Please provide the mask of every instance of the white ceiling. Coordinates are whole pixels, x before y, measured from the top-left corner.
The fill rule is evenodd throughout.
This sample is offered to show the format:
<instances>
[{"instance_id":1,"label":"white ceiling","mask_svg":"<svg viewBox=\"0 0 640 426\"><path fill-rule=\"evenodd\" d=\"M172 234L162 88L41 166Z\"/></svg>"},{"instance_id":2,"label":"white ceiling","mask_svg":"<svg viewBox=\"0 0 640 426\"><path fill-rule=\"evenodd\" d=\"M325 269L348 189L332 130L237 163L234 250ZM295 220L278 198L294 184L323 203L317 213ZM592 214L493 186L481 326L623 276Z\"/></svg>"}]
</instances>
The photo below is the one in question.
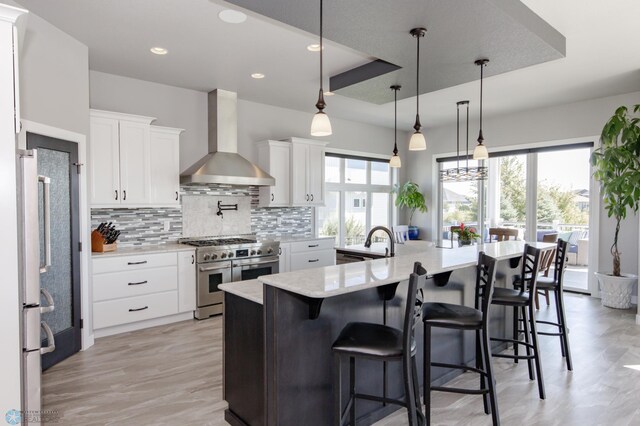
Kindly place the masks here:
<instances>
[{"instance_id":1,"label":"white ceiling","mask_svg":"<svg viewBox=\"0 0 640 426\"><path fill-rule=\"evenodd\" d=\"M306 46L317 41L315 36L247 11L249 19L241 25L226 24L218 19L217 13L227 7L238 8L220 0L17 0L28 9L52 23L89 47L90 69L202 91L218 88L236 91L242 99L314 113L318 87L318 54L307 51ZM485 116L489 116L630 92L640 90L640 39L637 35L637 18L640 14L640 0L590 0L524 0L521 1L567 38L566 58L487 78L485 82ZM455 101L469 98L474 118L478 109L479 87L477 81L426 94L420 97L422 124L427 127L453 122L455 118ZM332 116L393 127L393 104L377 105L336 95L327 98L327 113ZM325 51L326 78L368 62L373 58L328 41ZM399 126L410 131L415 115L415 98L398 101ZM170 50L167 56L155 56L148 51L151 46L161 46ZM266 74L266 78L256 81L249 76L256 71Z\"/></svg>"}]
</instances>

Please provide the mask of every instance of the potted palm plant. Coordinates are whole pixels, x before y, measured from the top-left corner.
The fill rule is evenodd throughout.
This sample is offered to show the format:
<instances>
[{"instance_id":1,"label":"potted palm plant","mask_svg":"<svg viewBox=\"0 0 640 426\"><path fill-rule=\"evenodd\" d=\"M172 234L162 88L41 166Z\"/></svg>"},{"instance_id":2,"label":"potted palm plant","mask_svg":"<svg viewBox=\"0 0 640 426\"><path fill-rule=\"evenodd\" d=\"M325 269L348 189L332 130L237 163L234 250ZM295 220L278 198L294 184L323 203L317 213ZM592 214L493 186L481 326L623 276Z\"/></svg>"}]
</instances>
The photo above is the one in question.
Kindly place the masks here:
<instances>
[{"instance_id":1,"label":"potted palm plant","mask_svg":"<svg viewBox=\"0 0 640 426\"><path fill-rule=\"evenodd\" d=\"M614 234L613 243L610 250L613 258L613 269L611 273L596 272L600 284L602 305L615 308L626 309L630 308L632 291L637 281L637 275L626 273L621 273L620 254L618 247L618 243L621 221L626 218L629 208L637 214L640 204L640 118L629 114L627 107L621 105L607 122L602 130L600 147L594 151L591 157L591 161L594 168L594 178L600 182L601 194L608 216L615 218L616 225ZM640 109L640 104L634 106L633 112L637 114Z\"/></svg>"},{"instance_id":2,"label":"potted palm plant","mask_svg":"<svg viewBox=\"0 0 640 426\"><path fill-rule=\"evenodd\" d=\"M411 181L408 181L403 185L396 184L392 190L392 192L397 194L395 205L400 208L407 208L411 211L408 222L409 228L409 239L417 239L419 235L419 230L417 226L412 226L412 219L416 209L423 213L428 211L424 195L421 193L417 184Z\"/></svg>"}]
</instances>

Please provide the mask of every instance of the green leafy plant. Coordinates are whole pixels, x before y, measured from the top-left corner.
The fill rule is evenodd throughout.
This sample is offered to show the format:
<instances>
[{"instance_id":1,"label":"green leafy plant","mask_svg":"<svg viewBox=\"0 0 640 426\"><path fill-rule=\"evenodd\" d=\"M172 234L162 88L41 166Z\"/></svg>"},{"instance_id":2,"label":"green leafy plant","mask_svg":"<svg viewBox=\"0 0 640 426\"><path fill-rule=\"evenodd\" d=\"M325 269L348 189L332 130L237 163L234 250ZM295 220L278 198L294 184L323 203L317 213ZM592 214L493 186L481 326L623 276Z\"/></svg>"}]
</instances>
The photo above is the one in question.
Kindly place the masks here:
<instances>
[{"instance_id":1,"label":"green leafy plant","mask_svg":"<svg viewBox=\"0 0 640 426\"><path fill-rule=\"evenodd\" d=\"M616 219L616 225L613 243L610 250L613 257L613 276L620 276L620 254L618 250L618 239L621 221L626 218L628 209L638 212L640 204L640 118L629 115L627 107L621 106L616 110L614 115L606 122L601 134L600 147L594 151L591 157L591 162L595 169L593 176L600 182L601 193L608 216ZM640 109L640 104L634 106L633 111L637 114Z\"/></svg>"},{"instance_id":2,"label":"green leafy plant","mask_svg":"<svg viewBox=\"0 0 640 426\"><path fill-rule=\"evenodd\" d=\"M406 208L410 209L409 226L411 226L411 222L416 209L423 213L428 211L424 195L420 192L419 187L416 183L409 181L400 187L397 183L392 190L392 192L397 194L395 205L400 208Z\"/></svg>"}]
</instances>

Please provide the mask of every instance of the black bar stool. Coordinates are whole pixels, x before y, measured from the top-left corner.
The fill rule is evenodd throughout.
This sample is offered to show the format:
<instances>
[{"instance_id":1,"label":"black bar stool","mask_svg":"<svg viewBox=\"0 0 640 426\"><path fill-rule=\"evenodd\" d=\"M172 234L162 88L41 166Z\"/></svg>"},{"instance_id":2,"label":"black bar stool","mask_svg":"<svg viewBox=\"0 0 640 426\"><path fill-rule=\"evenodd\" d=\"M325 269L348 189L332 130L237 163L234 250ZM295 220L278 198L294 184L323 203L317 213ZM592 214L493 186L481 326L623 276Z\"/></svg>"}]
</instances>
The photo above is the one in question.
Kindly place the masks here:
<instances>
[{"instance_id":1,"label":"black bar stool","mask_svg":"<svg viewBox=\"0 0 640 426\"><path fill-rule=\"evenodd\" d=\"M423 287L426 279L426 270L417 261L409 280L405 313L402 331L395 328L380 324L353 322L346 325L332 346L335 366L334 394L335 424L342 426L349 415L350 419L347 425L356 426L356 399L362 399L379 402L395 404L406 407L410 426L424 424L424 418L419 401L419 387L418 383L415 357L416 353L416 344L414 338L414 332L415 324L420 314L419 304L416 308L417 286ZM384 361L402 361L405 396L404 400L400 400L360 393L356 392L356 358L363 358ZM350 397L347 405L343 412L341 405L341 364L342 356L348 356L350 361Z\"/></svg>"},{"instance_id":2,"label":"black bar stool","mask_svg":"<svg viewBox=\"0 0 640 426\"><path fill-rule=\"evenodd\" d=\"M513 359L516 363L521 359L527 359L530 380L535 380L533 366L534 362L538 381L538 387L540 399L545 399L545 393L538 341L535 317L535 297L541 250L525 244L521 267L521 275L514 279L514 288L495 288L492 304L503 306L513 307L513 339L491 338L492 341L509 342L513 344L514 354L494 353L494 357ZM519 345L523 345L526 349L526 355L519 355ZM524 341L519 340L520 332L524 333ZM524 329L520 330L521 321Z\"/></svg>"},{"instance_id":3,"label":"black bar stool","mask_svg":"<svg viewBox=\"0 0 640 426\"><path fill-rule=\"evenodd\" d=\"M483 395L484 409L486 414L491 414L494 425L500 425L497 400L488 335L489 313L495 278L496 260L480 252L478 262L476 279L475 302L475 308L465 306L445 303L424 303L422 315L424 327L424 401L427 424L430 424L430 391L436 391L470 394ZM476 332L476 367L433 362L431 360L431 327L437 327L461 330L472 330ZM480 373L480 389L469 389L435 386L431 386L430 366L459 369Z\"/></svg>"},{"instance_id":4,"label":"black bar stool","mask_svg":"<svg viewBox=\"0 0 640 426\"><path fill-rule=\"evenodd\" d=\"M546 277L542 276L537 278L537 289L543 290L553 291L558 322L556 323L548 321L537 320L537 323L558 327L558 332L547 332L539 331L538 335L559 336L560 338L562 356L566 359L567 370L572 370L572 363L568 337L569 330L566 324L566 320L563 297L563 278L566 266L567 251L568 243L560 238L557 243L553 277Z\"/></svg>"}]
</instances>

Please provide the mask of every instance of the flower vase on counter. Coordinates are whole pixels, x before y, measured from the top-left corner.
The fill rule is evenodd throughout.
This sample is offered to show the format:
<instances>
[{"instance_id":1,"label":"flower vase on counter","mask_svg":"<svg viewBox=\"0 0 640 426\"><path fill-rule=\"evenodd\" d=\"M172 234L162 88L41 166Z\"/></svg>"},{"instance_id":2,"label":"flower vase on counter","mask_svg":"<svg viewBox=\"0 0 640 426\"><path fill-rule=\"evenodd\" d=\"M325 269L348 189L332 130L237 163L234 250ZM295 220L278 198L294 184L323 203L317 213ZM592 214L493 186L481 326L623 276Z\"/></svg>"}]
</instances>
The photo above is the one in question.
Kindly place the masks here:
<instances>
[{"instance_id":1,"label":"flower vase on counter","mask_svg":"<svg viewBox=\"0 0 640 426\"><path fill-rule=\"evenodd\" d=\"M455 228L453 226L451 232L452 232L458 235L458 243L459 247L471 245L475 242L477 238L481 238L479 234L477 234L477 230L473 227L465 227L464 223L461 223L459 227Z\"/></svg>"}]
</instances>

